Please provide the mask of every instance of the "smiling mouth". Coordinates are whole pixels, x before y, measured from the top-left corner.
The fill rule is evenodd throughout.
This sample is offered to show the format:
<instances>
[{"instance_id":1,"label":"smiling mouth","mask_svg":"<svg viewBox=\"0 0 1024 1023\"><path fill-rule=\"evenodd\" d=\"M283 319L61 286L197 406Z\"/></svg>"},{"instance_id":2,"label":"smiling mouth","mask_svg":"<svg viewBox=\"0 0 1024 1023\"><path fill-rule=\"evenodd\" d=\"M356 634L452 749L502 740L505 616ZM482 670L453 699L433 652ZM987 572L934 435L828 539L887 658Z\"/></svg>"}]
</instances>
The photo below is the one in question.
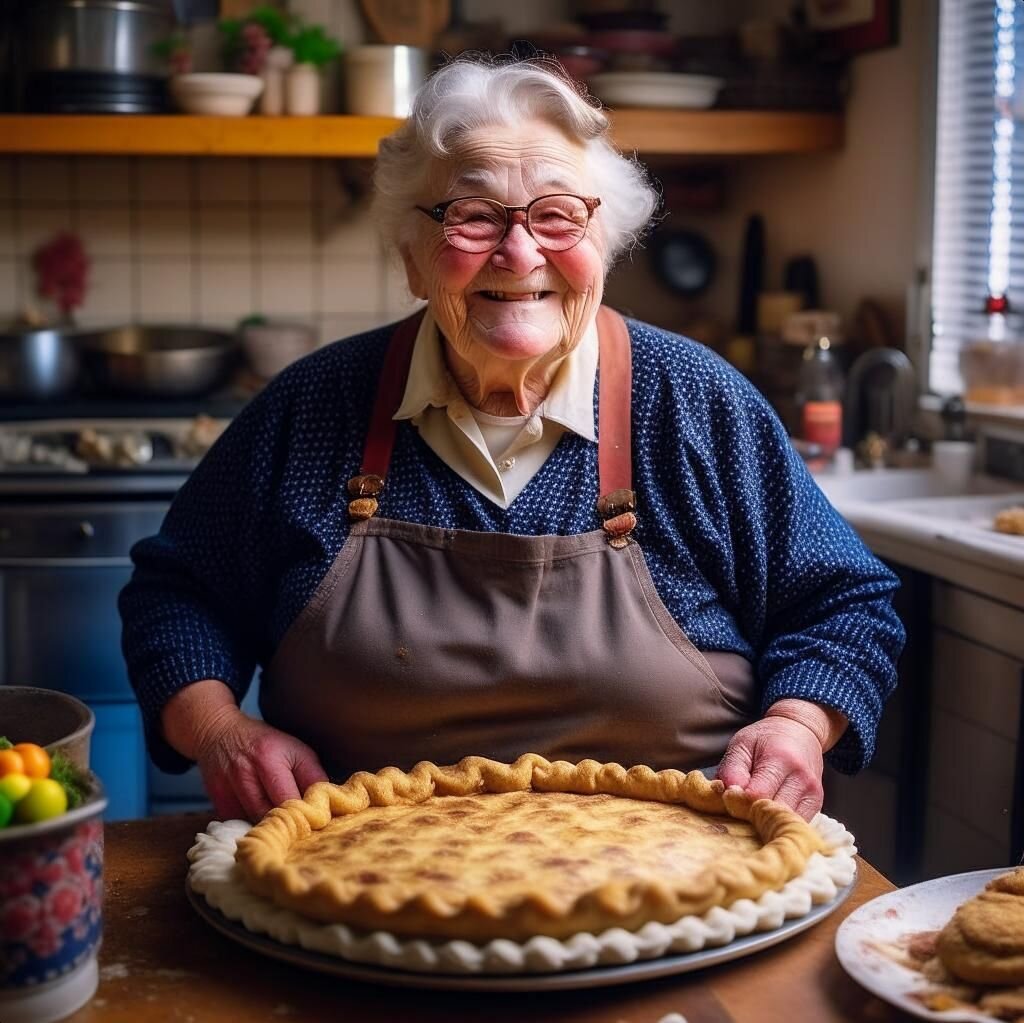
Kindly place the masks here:
<instances>
[{"instance_id":1,"label":"smiling mouth","mask_svg":"<svg viewBox=\"0 0 1024 1023\"><path fill-rule=\"evenodd\" d=\"M538 301L554 293L550 291L524 292L490 291L481 291L477 293L490 301L507 302Z\"/></svg>"}]
</instances>

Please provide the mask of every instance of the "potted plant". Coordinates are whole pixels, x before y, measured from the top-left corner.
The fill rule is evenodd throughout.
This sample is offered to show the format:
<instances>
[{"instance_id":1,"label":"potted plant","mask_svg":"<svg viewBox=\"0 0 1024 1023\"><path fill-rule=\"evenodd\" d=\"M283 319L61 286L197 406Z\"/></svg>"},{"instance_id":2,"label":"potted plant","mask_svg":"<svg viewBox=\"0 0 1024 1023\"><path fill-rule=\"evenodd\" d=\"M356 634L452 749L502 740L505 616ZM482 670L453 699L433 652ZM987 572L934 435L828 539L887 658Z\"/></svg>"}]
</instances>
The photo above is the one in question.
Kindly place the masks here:
<instances>
[{"instance_id":1,"label":"potted plant","mask_svg":"<svg viewBox=\"0 0 1024 1023\"><path fill-rule=\"evenodd\" d=\"M262 114L279 115L284 111L284 76L293 59L288 43L295 22L294 18L273 7L264 6L256 8L243 18L224 20L218 24L224 41L224 55L227 66L244 73L259 76L263 83L259 109Z\"/></svg>"},{"instance_id":2,"label":"potted plant","mask_svg":"<svg viewBox=\"0 0 1024 1023\"><path fill-rule=\"evenodd\" d=\"M240 22L223 22L218 26L224 38L224 64L228 70L194 71L191 39L180 31L154 45L154 51L167 60L171 74L169 88L178 108L189 114L213 116L242 116L248 114L265 85L259 75L268 47L266 29L258 22L249 27Z\"/></svg>"},{"instance_id":3,"label":"potted plant","mask_svg":"<svg viewBox=\"0 0 1024 1023\"><path fill-rule=\"evenodd\" d=\"M319 113L321 108L321 70L338 56L341 50L340 44L334 39L327 35L321 25L299 25L289 38L288 44L294 59L294 64L287 72L285 83L285 107L289 115L314 115Z\"/></svg>"}]
</instances>

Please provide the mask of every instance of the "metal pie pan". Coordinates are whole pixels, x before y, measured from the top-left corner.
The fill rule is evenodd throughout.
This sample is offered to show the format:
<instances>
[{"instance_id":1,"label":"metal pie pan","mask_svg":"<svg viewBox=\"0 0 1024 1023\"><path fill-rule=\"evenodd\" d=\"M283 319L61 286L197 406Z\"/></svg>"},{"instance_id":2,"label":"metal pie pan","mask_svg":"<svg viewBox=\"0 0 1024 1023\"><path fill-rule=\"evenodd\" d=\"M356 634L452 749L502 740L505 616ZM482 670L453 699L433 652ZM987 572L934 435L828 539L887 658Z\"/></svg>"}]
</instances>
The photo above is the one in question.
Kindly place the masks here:
<instances>
[{"instance_id":1,"label":"metal pie pan","mask_svg":"<svg viewBox=\"0 0 1024 1023\"><path fill-rule=\"evenodd\" d=\"M747 956L782 942L814 926L837 909L849 896L856 885L855 881L839 890L834 900L814 907L806 916L786 922L781 927L736 939L725 946L683 954L675 954L628 964L546 974L470 976L406 971L359 963L289 945L250 931L229 919L186 884L187 898L200 917L226 937L258 953L318 972L369 983L409 988L509 992L570 990L626 984L690 972Z\"/></svg>"}]
</instances>

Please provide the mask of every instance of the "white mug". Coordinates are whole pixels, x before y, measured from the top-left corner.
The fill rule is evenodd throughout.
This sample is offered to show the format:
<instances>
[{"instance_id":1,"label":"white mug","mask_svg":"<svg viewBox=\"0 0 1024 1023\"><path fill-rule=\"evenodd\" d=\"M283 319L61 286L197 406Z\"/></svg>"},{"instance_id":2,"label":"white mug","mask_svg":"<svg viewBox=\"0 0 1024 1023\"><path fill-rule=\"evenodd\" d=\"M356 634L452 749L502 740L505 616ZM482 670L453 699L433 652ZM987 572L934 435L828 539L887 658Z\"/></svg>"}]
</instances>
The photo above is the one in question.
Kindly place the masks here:
<instances>
[{"instance_id":1,"label":"white mug","mask_svg":"<svg viewBox=\"0 0 1024 1023\"><path fill-rule=\"evenodd\" d=\"M938 475L946 486L954 493L963 493L967 491L974 467L976 446L972 441L937 441L932 444L932 471Z\"/></svg>"}]
</instances>

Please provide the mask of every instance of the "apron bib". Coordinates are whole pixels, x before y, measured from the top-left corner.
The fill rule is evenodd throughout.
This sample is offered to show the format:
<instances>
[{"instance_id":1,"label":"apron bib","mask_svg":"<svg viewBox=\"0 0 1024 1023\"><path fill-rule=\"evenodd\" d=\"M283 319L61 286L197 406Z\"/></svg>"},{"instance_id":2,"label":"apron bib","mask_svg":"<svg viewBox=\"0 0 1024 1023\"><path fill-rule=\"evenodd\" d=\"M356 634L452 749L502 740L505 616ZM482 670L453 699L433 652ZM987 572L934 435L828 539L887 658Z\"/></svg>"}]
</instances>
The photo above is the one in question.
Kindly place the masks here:
<instances>
[{"instance_id":1,"label":"apron bib","mask_svg":"<svg viewBox=\"0 0 1024 1023\"><path fill-rule=\"evenodd\" d=\"M533 536L448 529L374 517L390 458L396 426L392 416L402 397L420 315L399 324L387 352L364 454L362 474L350 481L350 514L358 519L329 571L281 641L261 680L260 705L265 720L310 744L333 779L392 765L407 770L424 758L445 765L472 754L509 762L525 752L576 762L585 758L684 770L717 764L732 734L755 717L755 686L750 664L737 654L699 652L660 601L639 544L629 535L636 522L630 460L630 342L624 320L603 306L597 318L600 342L599 459L601 529L577 536Z\"/></svg>"}]
</instances>

